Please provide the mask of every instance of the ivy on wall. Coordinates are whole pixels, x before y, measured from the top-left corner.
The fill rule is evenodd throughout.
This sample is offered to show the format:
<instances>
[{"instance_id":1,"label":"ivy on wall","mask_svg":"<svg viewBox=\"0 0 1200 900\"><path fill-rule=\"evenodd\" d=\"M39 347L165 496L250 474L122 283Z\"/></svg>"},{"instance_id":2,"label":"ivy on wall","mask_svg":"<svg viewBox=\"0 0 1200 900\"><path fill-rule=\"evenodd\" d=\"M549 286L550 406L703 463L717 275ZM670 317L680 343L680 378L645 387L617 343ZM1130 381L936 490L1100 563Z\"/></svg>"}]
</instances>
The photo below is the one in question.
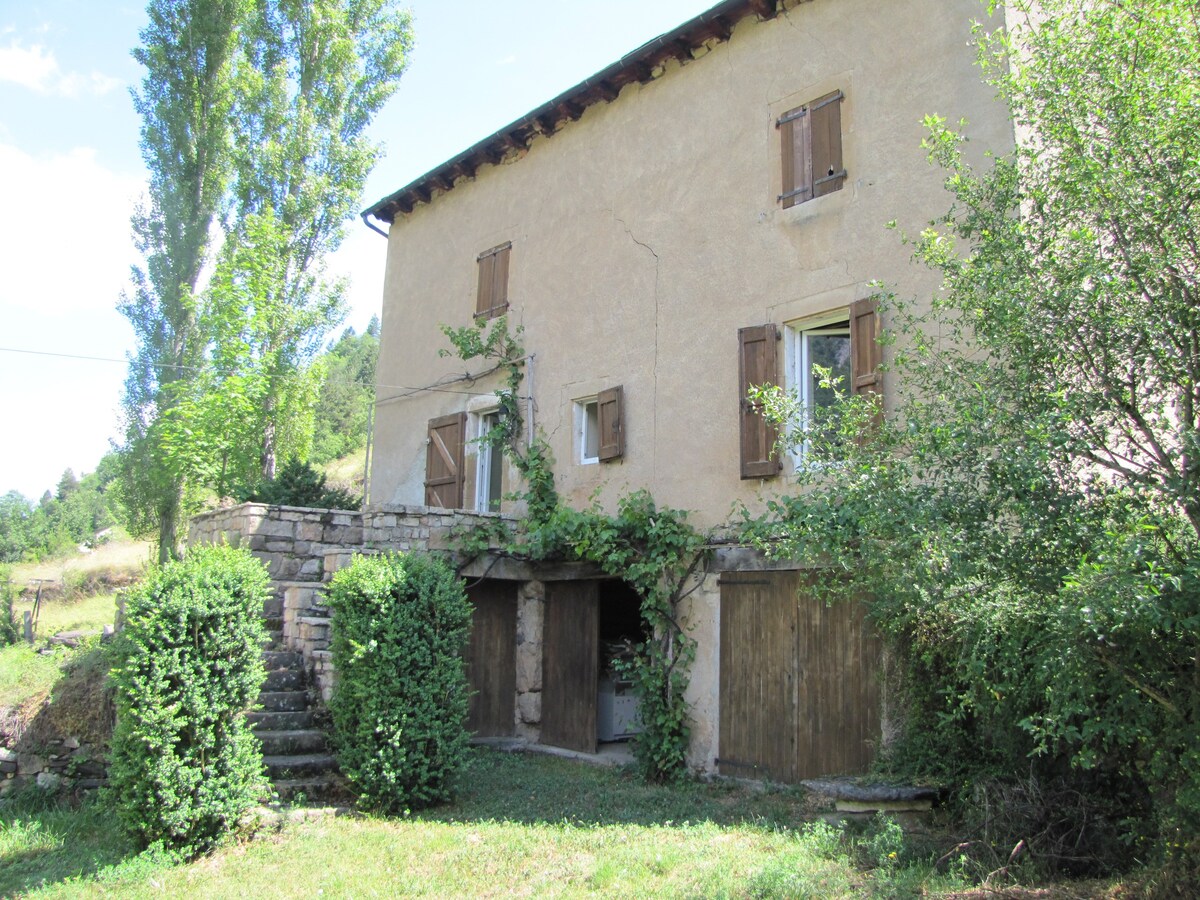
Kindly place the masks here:
<instances>
[{"instance_id":1,"label":"ivy on wall","mask_svg":"<svg viewBox=\"0 0 1200 900\"><path fill-rule=\"evenodd\" d=\"M675 780L686 774L686 754L689 741L689 711L685 696L696 645L681 622L680 605L699 584L697 575L706 560L707 537L688 524L686 511L657 506L649 491L638 490L620 499L615 516L606 514L597 503L582 511L562 505L554 488L553 460L547 442L539 435L523 447L520 438L524 424L518 393L524 375L525 355L519 340L521 328L510 334L505 316L461 328L442 327L461 360L482 359L493 362L504 375L504 386L497 394L500 410L499 423L479 440L504 453L520 473L525 489L515 496L526 505L527 519L519 532L498 519L464 526L455 533L458 549L470 558L490 552L532 561L560 560L590 562L610 577L623 579L638 595L646 640L633 645L633 659L623 665L623 675L633 682L639 701L644 730L634 745L642 776L651 781Z\"/></svg>"}]
</instances>

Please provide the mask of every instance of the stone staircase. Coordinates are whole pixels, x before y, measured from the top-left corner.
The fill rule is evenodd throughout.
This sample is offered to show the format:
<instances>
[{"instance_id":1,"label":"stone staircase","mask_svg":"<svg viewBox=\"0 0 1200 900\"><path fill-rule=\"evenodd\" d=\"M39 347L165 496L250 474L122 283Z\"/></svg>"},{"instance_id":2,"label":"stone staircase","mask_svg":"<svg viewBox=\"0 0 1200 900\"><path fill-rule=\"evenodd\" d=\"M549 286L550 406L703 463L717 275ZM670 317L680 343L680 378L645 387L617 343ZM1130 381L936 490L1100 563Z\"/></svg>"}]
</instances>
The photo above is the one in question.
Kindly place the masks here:
<instances>
[{"instance_id":1,"label":"stone staircase","mask_svg":"<svg viewBox=\"0 0 1200 900\"><path fill-rule=\"evenodd\" d=\"M282 598L268 602L263 613L270 639L262 658L267 672L259 698L260 710L247 714L252 730L261 742L268 774L280 799L286 801L304 800L324 802L342 797L346 792L344 779L337 773L337 762L329 749L326 734L314 705L302 653L282 649Z\"/></svg>"}]
</instances>

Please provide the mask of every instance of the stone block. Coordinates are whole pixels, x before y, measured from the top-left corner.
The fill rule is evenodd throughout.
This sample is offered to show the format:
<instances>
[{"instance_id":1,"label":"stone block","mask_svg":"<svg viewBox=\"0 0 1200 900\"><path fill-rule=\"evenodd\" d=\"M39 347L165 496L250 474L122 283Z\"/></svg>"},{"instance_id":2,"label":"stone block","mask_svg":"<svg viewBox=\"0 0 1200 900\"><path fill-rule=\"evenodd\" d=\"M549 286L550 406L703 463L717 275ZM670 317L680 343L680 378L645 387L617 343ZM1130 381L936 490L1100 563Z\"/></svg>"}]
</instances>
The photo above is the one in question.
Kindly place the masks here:
<instances>
[{"instance_id":1,"label":"stone block","mask_svg":"<svg viewBox=\"0 0 1200 900\"><path fill-rule=\"evenodd\" d=\"M540 691L542 687L542 661L541 644L526 642L517 644L516 653L516 665L515 680L517 692Z\"/></svg>"},{"instance_id":2,"label":"stone block","mask_svg":"<svg viewBox=\"0 0 1200 900\"><path fill-rule=\"evenodd\" d=\"M540 724L541 702L540 692L526 692L518 695L517 700L518 715L521 722L527 724Z\"/></svg>"},{"instance_id":3,"label":"stone block","mask_svg":"<svg viewBox=\"0 0 1200 900\"><path fill-rule=\"evenodd\" d=\"M309 521L305 521L299 524L296 533L297 538L304 541L317 542L323 540L323 536L324 528L320 522Z\"/></svg>"},{"instance_id":4,"label":"stone block","mask_svg":"<svg viewBox=\"0 0 1200 900\"><path fill-rule=\"evenodd\" d=\"M19 756L17 763L17 775L34 775L44 770L47 764L45 759L34 754L23 754Z\"/></svg>"},{"instance_id":5,"label":"stone block","mask_svg":"<svg viewBox=\"0 0 1200 900\"><path fill-rule=\"evenodd\" d=\"M295 523L272 518L268 518L263 520L255 532L270 537L288 538L292 540L295 536Z\"/></svg>"},{"instance_id":6,"label":"stone block","mask_svg":"<svg viewBox=\"0 0 1200 900\"><path fill-rule=\"evenodd\" d=\"M312 578L320 578L322 574L322 560L318 559L306 559L301 562L298 572L301 577Z\"/></svg>"}]
</instances>

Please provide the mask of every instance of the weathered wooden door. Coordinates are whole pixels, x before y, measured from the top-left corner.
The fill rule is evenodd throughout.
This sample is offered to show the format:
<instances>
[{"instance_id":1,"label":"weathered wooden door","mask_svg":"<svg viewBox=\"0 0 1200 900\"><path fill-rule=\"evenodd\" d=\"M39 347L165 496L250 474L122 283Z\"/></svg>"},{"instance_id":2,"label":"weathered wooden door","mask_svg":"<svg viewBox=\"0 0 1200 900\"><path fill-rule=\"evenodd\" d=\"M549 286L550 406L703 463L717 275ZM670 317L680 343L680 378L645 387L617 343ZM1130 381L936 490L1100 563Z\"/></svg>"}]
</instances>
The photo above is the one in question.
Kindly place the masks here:
<instances>
[{"instance_id":1,"label":"weathered wooden door","mask_svg":"<svg viewBox=\"0 0 1200 900\"><path fill-rule=\"evenodd\" d=\"M598 583L593 581L546 583L543 631L543 678L541 724L541 743L591 753L596 751L597 733L596 710L598 683Z\"/></svg>"},{"instance_id":2,"label":"weathered wooden door","mask_svg":"<svg viewBox=\"0 0 1200 900\"><path fill-rule=\"evenodd\" d=\"M468 589L468 597L472 604L472 627L466 655L468 682L471 692L468 717L468 730L480 737L501 737L513 735L515 730L515 686L516 586L515 582L483 581Z\"/></svg>"},{"instance_id":3,"label":"weathered wooden door","mask_svg":"<svg viewBox=\"0 0 1200 900\"><path fill-rule=\"evenodd\" d=\"M861 772L869 765L879 732L878 642L865 626L862 605L841 602L829 608L807 585L802 572L728 573L721 578L720 663L720 773L788 782L830 774Z\"/></svg>"}]
</instances>

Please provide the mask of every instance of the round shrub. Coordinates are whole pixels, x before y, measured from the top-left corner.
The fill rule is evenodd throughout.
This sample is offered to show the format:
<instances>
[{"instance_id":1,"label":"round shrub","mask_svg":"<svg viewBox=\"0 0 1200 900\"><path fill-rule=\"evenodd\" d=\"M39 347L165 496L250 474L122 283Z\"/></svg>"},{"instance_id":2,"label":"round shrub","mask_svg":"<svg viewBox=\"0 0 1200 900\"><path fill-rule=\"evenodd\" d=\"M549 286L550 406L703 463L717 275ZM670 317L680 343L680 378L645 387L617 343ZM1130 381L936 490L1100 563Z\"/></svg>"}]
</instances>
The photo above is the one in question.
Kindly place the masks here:
<instances>
[{"instance_id":1,"label":"round shrub","mask_svg":"<svg viewBox=\"0 0 1200 900\"><path fill-rule=\"evenodd\" d=\"M357 557L350 566L334 574L327 601L334 613L331 646L337 676L330 706L340 768L356 787L363 805L391 814L451 799L455 776L465 762L469 736L464 725L469 702L464 653L472 611L460 580L446 563L428 556L390 554Z\"/></svg>"},{"instance_id":2,"label":"round shrub","mask_svg":"<svg viewBox=\"0 0 1200 900\"><path fill-rule=\"evenodd\" d=\"M266 791L261 749L244 716L255 703L265 674L260 653L266 638L261 611L271 592L266 568L247 552L224 547L194 549L184 560L151 570L146 580L126 594L125 625L117 645L118 661L112 672L116 693L117 717L109 771L110 793L124 827L138 843L194 856L211 848Z\"/></svg>"}]
</instances>

